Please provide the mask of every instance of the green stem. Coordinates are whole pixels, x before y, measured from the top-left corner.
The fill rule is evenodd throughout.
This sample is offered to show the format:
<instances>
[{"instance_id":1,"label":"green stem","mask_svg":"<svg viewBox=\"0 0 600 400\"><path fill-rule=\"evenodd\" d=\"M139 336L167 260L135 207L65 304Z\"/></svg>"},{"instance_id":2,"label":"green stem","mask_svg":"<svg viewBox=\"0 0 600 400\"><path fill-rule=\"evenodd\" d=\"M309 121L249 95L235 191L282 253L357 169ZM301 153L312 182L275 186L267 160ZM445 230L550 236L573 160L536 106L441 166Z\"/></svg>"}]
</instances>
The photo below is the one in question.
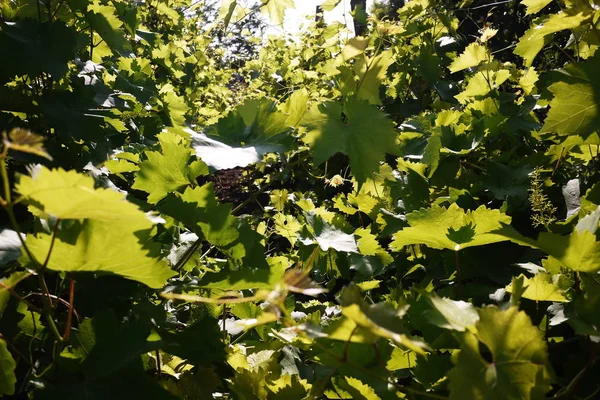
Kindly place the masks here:
<instances>
[{"instance_id":1,"label":"green stem","mask_svg":"<svg viewBox=\"0 0 600 400\"><path fill-rule=\"evenodd\" d=\"M52 333L55 337L57 341L62 342L64 341L52 317L52 308L53 310L51 299L45 279L42 271L39 271L37 277L38 275L38 283L40 286L44 295L42 298L43 308L43 314L50 329Z\"/></svg>"},{"instance_id":2,"label":"green stem","mask_svg":"<svg viewBox=\"0 0 600 400\"><path fill-rule=\"evenodd\" d=\"M50 296L43 274L44 265L41 265L37 259L33 255L27 246L23 237L18 223L14 214L11 194L6 161L6 149L0 156L0 173L2 177L5 197L7 203L5 207L12 227L15 230L24 250L31 261L35 264L38 275L38 282L45 295L43 298L43 314L47 321L49 327L56 339L61 342L63 340L52 318L51 309L52 311ZM48 261L51 249L50 250L45 263Z\"/></svg>"},{"instance_id":3,"label":"green stem","mask_svg":"<svg viewBox=\"0 0 600 400\"><path fill-rule=\"evenodd\" d=\"M0 157L0 174L2 177L4 189L5 199L7 204L4 207L8 215L10 223L13 229L17 234L22 246L30 260L35 264L37 268L42 267L38 260L34 257L27 246L23 237L18 223L14 214L13 207L11 200L10 184L8 179L8 175L5 156L5 151Z\"/></svg>"},{"instance_id":4,"label":"green stem","mask_svg":"<svg viewBox=\"0 0 600 400\"><path fill-rule=\"evenodd\" d=\"M200 237L189 247L174 267L174 270L179 271L189 260L193 254L198 248L202 241L202 238Z\"/></svg>"}]
</instances>

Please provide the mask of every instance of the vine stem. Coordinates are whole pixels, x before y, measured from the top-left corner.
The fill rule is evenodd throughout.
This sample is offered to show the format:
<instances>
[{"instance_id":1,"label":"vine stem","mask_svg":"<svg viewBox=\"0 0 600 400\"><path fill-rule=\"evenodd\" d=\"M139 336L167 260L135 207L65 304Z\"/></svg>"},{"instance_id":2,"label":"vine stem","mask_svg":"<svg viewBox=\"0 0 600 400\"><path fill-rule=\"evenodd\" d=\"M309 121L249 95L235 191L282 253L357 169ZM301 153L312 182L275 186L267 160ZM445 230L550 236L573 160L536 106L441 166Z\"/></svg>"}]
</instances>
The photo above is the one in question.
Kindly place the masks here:
<instances>
[{"instance_id":1,"label":"vine stem","mask_svg":"<svg viewBox=\"0 0 600 400\"><path fill-rule=\"evenodd\" d=\"M455 261L456 272L457 290L459 297L462 297L463 288L460 280L461 274L461 268L460 264L459 253L458 251L454 251L454 255Z\"/></svg>"},{"instance_id":2,"label":"vine stem","mask_svg":"<svg viewBox=\"0 0 600 400\"><path fill-rule=\"evenodd\" d=\"M7 212L12 227L16 232L24 250L31 261L35 264L37 271L38 282L45 295L43 298L43 314L52 333L59 342L64 341L52 317L51 298L43 274L43 265L35 258L26 244L15 216L13 208L10 186L6 162L6 157L8 149L6 145L0 155L0 173L2 177L6 204L4 208ZM49 259L52 248L50 248L49 253L46 258ZM55 229L53 237L53 242L56 231Z\"/></svg>"},{"instance_id":3,"label":"vine stem","mask_svg":"<svg viewBox=\"0 0 600 400\"><path fill-rule=\"evenodd\" d=\"M66 324L65 331L63 335L63 339L65 342L68 341L70 334L72 321L72 317L74 306L74 295L75 281L72 279L70 279L69 294L69 305Z\"/></svg>"},{"instance_id":4,"label":"vine stem","mask_svg":"<svg viewBox=\"0 0 600 400\"><path fill-rule=\"evenodd\" d=\"M155 350L156 363L157 375L157 380L161 381L162 369L160 357L160 352L157 348L157 350Z\"/></svg>"},{"instance_id":5,"label":"vine stem","mask_svg":"<svg viewBox=\"0 0 600 400\"><path fill-rule=\"evenodd\" d=\"M189 260L193 254L198 248L202 241L202 237L199 237L186 251L174 267L174 271L179 271Z\"/></svg>"},{"instance_id":6,"label":"vine stem","mask_svg":"<svg viewBox=\"0 0 600 400\"><path fill-rule=\"evenodd\" d=\"M38 278L38 282L44 294L42 298L43 308L43 314L53 335L54 335L57 341L63 342L63 338L60 333L53 319L52 314L52 306L51 299L46 282L44 277L43 272L40 271L37 276Z\"/></svg>"}]
</instances>

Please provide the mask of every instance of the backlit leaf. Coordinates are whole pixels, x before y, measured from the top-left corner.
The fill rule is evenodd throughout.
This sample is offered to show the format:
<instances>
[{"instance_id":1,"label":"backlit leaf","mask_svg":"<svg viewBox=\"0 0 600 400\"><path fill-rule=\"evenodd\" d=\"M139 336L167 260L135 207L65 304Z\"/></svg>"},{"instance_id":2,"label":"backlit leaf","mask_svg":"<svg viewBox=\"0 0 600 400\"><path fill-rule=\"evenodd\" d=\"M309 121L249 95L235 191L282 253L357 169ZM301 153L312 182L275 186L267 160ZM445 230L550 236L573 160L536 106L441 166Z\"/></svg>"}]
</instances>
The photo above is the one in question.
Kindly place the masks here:
<instances>
[{"instance_id":1,"label":"backlit leaf","mask_svg":"<svg viewBox=\"0 0 600 400\"><path fill-rule=\"evenodd\" d=\"M511 218L497 210L488 209L484 206L480 206L477 210L465 212L454 202L448 209L434 205L428 209L422 209L408 214L406 218L410 226L399 231L394 235L394 239L390 246L392 250L399 250L405 246L413 244L422 244L435 249L448 249L457 251L468 247L477 246L499 242L507 240L506 238L493 232L501 227L501 223L510 223Z\"/></svg>"},{"instance_id":2,"label":"backlit leaf","mask_svg":"<svg viewBox=\"0 0 600 400\"><path fill-rule=\"evenodd\" d=\"M521 296L523 298L538 301L564 302L568 301L564 294L564 290L562 290L553 282L552 275L546 273L540 272L530 279L524 276L523 275L524 281L523 285L525 289ZM508 285L506 288L507 293L512 293L512 285Z\"/></svg>"},{"instance_id":3,"label":"backlit leaf","mask_svg":"<svg viewBox=\"0 0 600 400\"><path fill-rule=\"evenodd\" d=\"M15 369L17 365L14 359L11 354L8 350L6 341L0 338L0 396L9 395L13 395L15 392L15 386L17 380L15 374Z\"/></svg>"},{"instance_id":4,"label":"backlit leaf","mask_svg":"<svg viewBox=\"0 0 600 400\"><path fill-rule=\"evenodd\" d=\"M183 138L173 133L161 133L158 137L159 143L161 148L161 152L153 151L146 151L145 153L147 160L140 163L139 166L140 170L136 173L134 183L132 188L144 191L149 193L148 203L155 204L162 199L169 193L179 189L190 183L190 178L187 172L187 164L191 156L191 149L185 145Z\"/></svg>"},{"instance_id":5,"label":"backlit leaf","mask_svg":"<svg viewBox=\"0 0 600 400\"><path fill-rule=\"evenodd\" d=\"M295 7L293 0L267 0L262 2L261 10L263 14L266 14L274 25L278 25L282 24L284 20L284 16L286 9L294 9Z\"/></svg>"},{"instance_id":6,"label":"backlit leaf","mask_svg":"<svg viewBox=\"0 0 600 400\"><path fill-rule=\"evenodd\" d=\"M540 331L534 327L526 314L515 307L502 311L495 307L485 307L480 312L480 319L476 326L476 333L467 332L463 335L461 350L453 355L454 367L449 374L450 382L450 400L493 399L513 400L530 399L544 399L546 394L550 389L551 373L546 344ZM481 354L488 349L491 354Z\"/></svg>"},{"instance_id":7,"label":"backlit leaf","mask_svg":"<svg viewBox=\"0 0 600 400\"><path fill-rule=\"evenodd\" d=\"M537 13L540 11L550 3L553 1L551 0L521 0L521 4L527 7L526 15L529 15Z\"/></svg>"},{"instance_id":8,"label":"backlit leaf","mask_svg":"<svg viewBox=\"0 0 600 400\"><path fill-rule=\"evenodd\" d=\"M573 29L578 27L591 16L582 13L574 14L565 12L558 14L553 14L528 30L520 39L514 51L515 54L523 57L525 66L528 67L532 65L534 59L544 46L548 36L560 31L568 29Z\"/></svg>"},{"instance_id":9,"label":"backlit leaf","mask_svg":"<svg viewBox=\"0 0 600 400\"><path fill-rule=\"evenodd\" d=\"M374 107L362 101L351 99L345 104L328 102L310 108L304 116L301 125L308 130L303 140L312 148L315 163L321 164L338 152L348 155L352 171L357 181L363 184L379 167L379 162L383 160L386 153L393 152L396 145L396 136L391 121L382 113Z\"/></svg>"},{"instance_id":10,"label":"backlit leaf","mask_svg":"<svg viewBox=\"0 0 600 400\"><path fill-rule=\"evenodd\" d=\"M21 194L30 205L30 210L37 215L50 215L62 219L91 219L100 221L123 220L146 220L145 214L135 205L125 200L123 194L107 189L95 189L95 183L92 177L73 171L67 171L60 169L51 170L46 167L42 167L33 177L22 175L16 187L16 191Z\"/></svg>"},{"instance_id":11,"label":"backlit leaf","mask_svg":"<svg viewBox=\"0 0 600 400\"><path fill-rule=\"evenodd\" d=\"M467 46L462 54L461 54L450 64L449 69L452 73L454 73L465 69L474 67L491 58L491 56L486 46L476 43L472 43Z\"/></svg>"},{"instance_id":12,"label":"backlit leaf","mask_svg":"<svg viewBox=\"0 0 600 400\"><path fill-rule=\"evenodd\" d=\"M82 222L74 222L68 226L58 230L54 242L51 234L28 235L26 242L33 256L38 260L44 260L52 247L47 268L54 271L77 272L95 272L101 274L114 274L143 283L152 288L161 288L174 273L168 266L166 261L162 260L160 252L161 246L151 241L152 222L142 213L143 218L111 220L86 220ZM24 254L21 259L25 263L27 259Z\"/></svg>"}]
</instances>

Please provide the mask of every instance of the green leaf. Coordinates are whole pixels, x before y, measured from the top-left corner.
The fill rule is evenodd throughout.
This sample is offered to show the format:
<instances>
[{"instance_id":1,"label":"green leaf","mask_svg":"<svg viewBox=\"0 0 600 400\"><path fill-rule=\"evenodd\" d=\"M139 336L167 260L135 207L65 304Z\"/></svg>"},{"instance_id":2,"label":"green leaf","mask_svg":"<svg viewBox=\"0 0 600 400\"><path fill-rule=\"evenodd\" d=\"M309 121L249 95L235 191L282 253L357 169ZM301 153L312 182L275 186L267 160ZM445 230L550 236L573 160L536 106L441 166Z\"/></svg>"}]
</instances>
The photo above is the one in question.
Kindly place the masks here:
<instances>
[{"instance_id":1,"label":"green leaf","mask_svg":"<svg viewBox=\"0 0 600 400\"><path fill-rule=\"evenodd\" d=\"M308 108L310 98L308 90L303 88L291 94L285 102L279 106L279 111L286 116L286 125L292 127L297 127L302 119Z\"/></svg>"},{"instance_id":2,"label":"green leaf","mask_svg":"<svg viewBox=\"0 0 600 400\"><path fill-rule=\"evenodd\" d=\"M310 108L300 124L308 131L303 139L312 149L315 163L320 164L339 152L348 155L352 171L358 183L363 183L370 177L372 173L379 170L379 163L384 160L385 153L396 153L396 135L391 121L382 113L374 107L363 101L349 99L346 104L327 102Z\"/></svg>"},{"instance_id":3,"label":"green leaf","mask_svg":"<svg viewBox=\"0 0 600 400\"><path fill-rule=\"evenodd\" d=\"M427 140L427 144L424 149L423 156L421 162L429 166L429 170L428 177L431 178L437 169L439 164L442 146L442 140L440 134L432 134Z\"/></svg>"},{"instance_id":4,"label":"green leaf","mask_svg":"<svg viewBox=\"0 0 600 400\"><path fill-rule=\"evenodd\" d=\"M540 249L554 258L567 268L575 271L586 272L595 272L600 270L600 242L596 240L596 236L587 230L578 231L577 229L573 231L571 235L566 236L545 232L541 233L537 240L529 238L523 236L510 226L505 225L500 229L498 229L495 233L504 237L514 243L524 246Z\"/></svg>"},{"instance_id":5,"label":"green leaf","mask_svg":"<svg viewBox=\"0 0 600 400\"><path fill-rule=\"evenodd\" d=\"M8 350L6 341L0 338L0 396L9 395L13 395L15 392L16 378L15 371L16 367L16 363L10 352Z\"/></svg>"},{"instance_id":6,"label":"green leaf","mask_svg":"<svg viewBox=\"0 0 600 400\"><path fill-rule=\"evenodd\" d=\"M538 240L539 248L555 258L568 268L575 271L588 272L595 272L600 270L600 244L595 235L586 230L579 232L575 231L569 236L562 236L554 234L544 233L540 234Z\"/></svg>"},{"instance_id":7,"label":"green leaf","mask_svg":"<svg viewBox=\"0 0 600 400\"><path fill-rule=\"evenodd\" d=\"M326 222L319 216L311 212L306 217L307 222L312 228L314 233L305 234L301 241L305 245L318 244L322 251L327 251L331 249L338 251L350 253L357 253L358 251L357 242L353 234L347 234Z\"/></svg>"},{"instance_id":8,"label":"green leaf","mask_svg":"<svg viewBox=\"0 0 600 400\"><path fill-rule=\"evenodd\" d=\"M142 321L136 320L125 322L118 319L113 310L105 309L95 315L93 319L87 321L84 328L86 333L85 341L80 344L85 346L84 351L89 354L83 363L84 375L89 379L96 379L109 376L125 368L139 359L140 354L152 350L155 346L146 340L150 333L150 326Z\"/></svg>"},{"instance_id":9,"label":"green leaf","mask_svg":"<svg viewBox=\"0 0 600 400\"><path fill-rule=\"evenodd\" d=\"M113 159L105 162L104 166L113 174L118 174L130 172L134 172L139 171L140 168L135 164L126 160L122 159Z\"/></svg>"},{"instance_id":10,"label":"green leaf","mask_svg":"<svg viewBox=\"0 0 600 400\"><path fill-rule=\"evenodd\" d=\"M218 20L223 20L223 30L226 31L233 15L235 9L237 5L237 0L223 0L220 5L218 16Z\"/></svg>"},{"instance_id":11,"label":"green leaf","mask_svg":"<svg viewBox=\"0 0 600 400\"><path fill-rule=\"evenodd\" d=\"M565 77L564 81L560 81L550 85L548 89L553 93L554 97L550 103L550 110L540 133L557 133L561 135L578 135L584 137L596 130L600 119L600 114L597 104L597 99L600 92L600 78L597 73L600 66L600 56L596 56L583 63L579 64L576 69L569 70L576 77Z\"/></svg>"},{"instance_id":12,"label":"green leaf","mask_svg":"<svg viewBox=\"0 0 600 400\"><path fill-rule=\"evenodd\" d=\"M124 35L123 23L118 17L118 12L112 3L103 4L98 0L89 1L83 0L67 0L68 5L72 9L80 12L85 15L85 19L94 32L98 33L102 39L106 42L111 50L123 56L129 56L128 52L132 50Z\"/></svg>"},{"instance_id":13,"label":"green leaf","mask_svg":"<svg viewBox=\"0 0 600 400\"><path fill-rule=\"evenodd\" d=\"M172 193L163 201L159 204L158 208L161 212L174 218L184 224L199 236L204 236L209 242L217 247L239 265L243 264L257 268L266 267L266 263L264 255L264 248L261 243L262 236L252 229L247 223L231 215L231 204L218 204L211 182L200 187L192 188L188 187L183 194L177 193Z\"/></svg>"},{"instance_id":14,"label":"green leaf","mask_svg":"<svg viewBox=\"0 0 600 400\"><path fill-rule=\"evenodd\" d=\"M29 276L30 274L21 270L20 272L15 272L10 275L6 278L0 279L0 317L1 317L8 302L11 296L10 292L16 287L18 283Z\"/></svg>"},{"instance_id":15,"label":"green leaf","mask_svg":"<svg viewBox=\"0 0 600 400\"><path fill-rule=\"evenodd\" d=\"M268 15L269 18L274 25L281 25L284 20L284 14L287 8L295 9L294 0L267 0L262 2L261 11L262 13Z\"/></svg>"},{"instance_id":16,"label":"green leaf","mask_svg":"<svg viewBox=\"0 0 600 400\"><path fill-rule=\"evenodd\" d=\"M363 300L360 291L357 286L352 285L345 288L339 300L342 307L342 314L358 326L366 330L375 336L379 336L391 340L397 345L402 346L419 354L425 355L424 351L427 347L423 342L410 338L401 318L403 317L406 309L400 309L396 310L392 305L386 303L368 304Z\"/></svg>"},{"instance_id":17,"label":"green leaf","mask_svg":"<svg viewBox=\"0 0 600 400\"><path fill-rule=\"evenodd\" d=\"M347 61L359 55L364 53L367 48L369 43L369 39L359 36L349 39L344 46L340 55L343 61ZM341 0L333 0L338 2Z\"/></svg>"},{"instance_id":18,"label":"green leaf","mask_svg":"<svg viewBox=\"0 0 600 400\"><path fill-rule=\"evenodd\" d=\"M56 240L49 234L28 235L26 243L34 257L39 261L44 261L52 248L47 266L49 270L71 272L93 272L119 275L142 283L152 288L161 288L174 273L168 266L166 261L160 259L161 253L161 246L151 241L153 223L142 214L144 218L101 221L93 220L75 221L59 229L56 235ZM24 263L28 261L25 255L20 259Z\"/></svg>"},{"instance_id":19,"label":"green leaf","mask_svg":"<svg viewBox=\"0 0 600 400\"><path fill-rule=\"evenodd\" d=\"M564 296L564 292L553 280L553 276L546 273L539 272L530 279L521 274L524 280L523 286L525 287L525 291L521 295L522 298L538 301L565 302L569 300ZM512 293L512 284L506 287L507 293Z\"/></svg>"},{"instance_id":20,"label":"green leaf","mask_svg":"<svg viewBox=\"0 0 600 400\"><path fill-rule=\"evenodd\" d=\"M377 240L377 237L368 230L370 229L359 228L353 233L357 240L358 250L360 254L368 257L359 257L365 262L372 257L379 261L382 267L385 267L393 262L393 257L385 250L381 246ZM368 276L372 276L372 270L370 274L364 274Z\"/></svg>"},{"instance_id":21,"label":"green leaf","mask_svg":"<svg viewBox=\"0 0 600 400\"><path fill-rule=\"evenodd\" d=\"M417 356L415 352L409 351L404 350L397 347L394 347L391 354L389 359L386 364L386 369L390 371L395 371L403 369L408 369L414 367L417 363Z\"/></svg>"},{"instance_id":22,"label":"green leaf","mask_svg":"<svg viewBox=\"0 0 600 400\"><path fill-rule=\"evenodd\" d=\"M297 124L300 116L303 112L302 105L297 103L303 99L303 93L300 91L290 97L289 102L282 106L282 112L277 111L273 102L265 98L259 101L252 99L247 100L215 124L206 128L206 134L191 132L194 142L193 147L197 156L210 166L218 170L238 167L245 167L261 160L263 155L269 153L279 153L289 149L294 140L290 135L292 125Z\"/></svg>"},{"instance_id":23,"label":"green leaf","mask_svg":"<svg viewBox=\"0 0 600 400\"><path fill-rule=\"evenodd\" d=\"M454 202L448 209L439 206L434 204L431 208L418 210L406 215L406 219L410 226L399 231L393 236L395 240L389 245L391 249L397 251L405 246L413 244L422 244L435 249L448 249L456 251L469 247L478 246L504 241L508 239L493 232L501 227L501 223L510 223L511 218L497 210L487 209L484 205L473 211L464 211Z\"/></svg>"},{"instance_id":24,"label":"green leaf","mask_svg":"<svg viewBox=\"0 0 600 400\"><path fill-rule=\"evenodd\" d=\"M547 42L547 37L559 31L578 28L590 17L590 14L579 13L575 15L567 11L559 14L554 14L550 16L526 31L517 44L514 53L523 57L525 66L530 68L535 57L542 49Z\"/></svg>"},{"instance_id":25,"label":"green leaf","mask_svg":"<svg viewBox=\"0 0 600 400\"><path fill-rule=\"evenodd\" d=\"M502 311L495 307L486 307L480 311L480 319L476 326L477 333L466 332L462 338L461 350L453 355L454 367L449 374L450 382L450 400L469 400L473 399L490 400L527 400L544 399L551 386L551 367L548 359L547 346L542 334L531 322L528 316L514 307ZM488 349L491 354L484 354Z\"/></svg>"},{"instance_id":26,"label":"green leaf","mask_svg":"<svg viewBox=\"0 0 600 400\"><path fill-rule=\"evenodd\" d=\"M270 268L245 268L233 269L225 268L216 273L206 273L198 283L198 287L202 287L211 289L232 290L266 289L272 291L281 281L285 272L288 267L288 260L284 257L271 257L267 259Z\"/></svg>"},{"instance_id":27,"label":"green leaf","mask_svg":"<svg viewBox=\"0 0 600 400\"><path fill-rule=\"evenodd\" d=\"M169 193L177 190L189 184L190 180L187 164L191 156L191 150L186 145L183 137L173 133L164 132L157 136L162 152L150 151L145 152L147 159L139 164L140 170L136 173L134 183L131 188L144 191L149 193L147 201L151 204L155 204L162 199Z\"/></svg>"},{"instance_id":28,"label":"green leaf","mask_svg":"<svg viewBox=\"0 0 600 400\"><path fill-rule=\"evenodd\" d=\"M48 73L56 80L61 79L68 70L68 62L72 60L78 38L73 28L67 27L63 21L40 23L32 19L22 19L14 22L0 22L0 48L7 53L11 53L11 62L0 63L0 81L5 83L5 79L11 78L16 75L28 75L33 78L44 72Z\"/></svg>"},{"instance_id":29,"label":"green leaf","mask_svg":"<svg viewBox=\"0 0 600 400\"><path fill-rule=\"evenodd\" d=\"M165 84L159 92L162 97L163 106L170 120L170 125L176 127L181 127L185 126L186 120L185 115L189 109L184 99L176 94L175 89L171 84Z\"/></svg>"},{"instance_id":30,"label":"green leaf","mask_svg":"<svg viewBox=\"0 0 600 400\"><path fill-rule=\"evenodd\" d=\"M530 15L535 14L542 10L545 7L553 1L551 0L521 0L521 4L527 7L526 15Z\"/></svg>"},{"instance_id":31,"label":"green leaf","mask_svg":"<svg viewBox=\"0 0 600 400\"><path fill-rule=\"evenodd\" d=\"M441 298L434 294L428 295L424 294L425 298L431 309L424 312L425 318L432 324L444 329L455 330L463 333L467 328L474 327L479 319L479 315L472 304L462 301L457 301L446 298Z\"/></svg>"},{"instance_id":32,"label":"green leaf","mask_svg":"<svg viewBox=\"0 0 600 400\"><path fill-rule=\"evenodd\" d=\"M474 67L491 58L491 56L486 46L476 43L470 43L465 49L463 53L459 56L450 64L449 69L452 73L454 73L465 69Z\"/></svg>"},{"instance_id":33,"label":"green leaf","mask_svg":"<svg viewBox=\"0 0 600 400\"><path fill-rule=\"evenodd\" d=\"M353 94L356 99L363 100L375 105L381 104L379 89L386 76L387 69L393 64L394 60L393 54L391 50L387 50L374 57L370 58L363 54L357 57L351 68L347 67L341 67L342 74L340 78L344 84L341 88L342 94L346 95Z\"/></svg>"},{"instance_id":34,"label":"green leaf","mask_svg":"<svg viewBox=\"0 0 600 400\"><path fill-rule=\"evenodd\" d=\"M340 0L324 0L321 6L322 7L324 11L331 11L342 1Z\"/></svg>"},{"instance_id":35,"label":"green leaf","mask_svg":"<svg viewBox=\"0 0 600 400\"><path fill-rule=\"evenodd\" d=\"M275 226L275 232L288 240L293 247L297 240L298 233L302 230L302 224L294 217L290 215L285 215L281 213L277 213L273 218Z\"/></svg>"},{"instance_id":36,"label":"green leaf","mask_svg":"<svg viewBox=\"0 0 600 400\"><path fill-rule=\"evenodd\" d=\"M373 388L365 384L358 379L346 376L344 378L348 386L344 386L344 389L350 393L353 399L368 400L382 400L375 392Z\"/></svg>"},{"instance_id":37,"label":"green leaf","mask_svg":"<svg viewBox=\"0 0 600 400\"><path fill-rule=\"evenodd\" d=\"M62 219L91 219L100 221L123 220L134 220L145 219L145 214L135 205L125 200L125 195L109 189L95 189L95 183L93 178L77 172L60 169L50 170L45 167L41 168L33 177L22 176L16 186L16 191L29 203L31 212L38 216L49 215Z\"/></svg>"}]
</instances>

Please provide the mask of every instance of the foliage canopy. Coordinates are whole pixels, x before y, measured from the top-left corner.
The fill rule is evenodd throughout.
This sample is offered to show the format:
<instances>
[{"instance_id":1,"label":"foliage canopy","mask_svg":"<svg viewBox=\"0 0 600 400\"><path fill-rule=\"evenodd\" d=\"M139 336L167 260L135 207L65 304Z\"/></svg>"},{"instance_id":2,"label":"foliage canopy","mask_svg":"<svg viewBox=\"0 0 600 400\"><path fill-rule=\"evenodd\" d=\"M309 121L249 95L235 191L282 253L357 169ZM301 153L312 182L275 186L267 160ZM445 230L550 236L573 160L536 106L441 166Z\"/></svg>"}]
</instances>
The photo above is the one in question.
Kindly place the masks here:
<instances>
[{"instance_id":1,"label":"foliage canopy","mask_svg":"<svg viewBox=\"0 0 600 400\"><path fill-rule=\"evenodd\" d=\"M280 25L293 0L264 0L249 8L235 0L212 2L184 0L0 0L0 159L2 220L0 224L0 396L39 399L140 398L165 399L560 399L597 397L600 284L600 139L599 132L600 11L588 0L455 1L413 0L376 5L370 16L356 8L354 18L365 34L353 38L344 25L316 20L300 38L262 35L266 24ZM326 0L322 9L332 10L340 1Z\"/></svg>"}]
</instances>

